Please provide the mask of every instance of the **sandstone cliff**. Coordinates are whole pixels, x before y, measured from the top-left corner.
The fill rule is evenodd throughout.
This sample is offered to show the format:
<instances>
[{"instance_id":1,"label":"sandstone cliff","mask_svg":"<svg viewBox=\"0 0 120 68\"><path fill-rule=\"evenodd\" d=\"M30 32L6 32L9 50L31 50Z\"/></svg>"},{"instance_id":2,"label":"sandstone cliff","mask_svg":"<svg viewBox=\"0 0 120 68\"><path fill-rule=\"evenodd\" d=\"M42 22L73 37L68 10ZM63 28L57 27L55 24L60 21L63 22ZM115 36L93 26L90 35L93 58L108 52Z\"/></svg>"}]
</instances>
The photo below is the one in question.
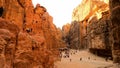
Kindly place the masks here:
<instances>
[{"instance_id":1,"label":"sandstone cliff","mask_svg":"<svg viewBox=\"0 0 120 68\"><path fill-rule=\"evenodd\" d=\"M80 26L79 22L75 21L71 23L69 32L67 38L68 41L67 41L69 44L70 48L78 49L79 48L80 40L79 39L80 35L79 34L80 30Z\"/></svg>"},{"instance_id":2,"label":"sandstone cliff","mask_svg":"<svg viewBox=\"0 0 120 68\"><path fill-rule=\"evenodd\" d=\"M0 62L1 60L0 64L0 68L5 68L10 67L11 68L13 64L13 60L15 57L14 58L15 53L15 49L17 42L17 37L20 30L19 29L15 24L11 23L0 18L0 27L1 25L0 30Z\"/></svg>"},{"instance_id":3,"label":"sandstone cliff","mask_svg":"<svg viewBox=\"0 0 120 68\"><path fill-rule=\"evenodd\" d=\"M110 26L110 21L109 16L110 18L109 7L109 0L83 0L81 4L76 7L73 11L72 20L73 23L74 21L74 24L71 24L69 35L70 40L70 44L72 48L81 49L89 48L90 51L96 54L104 56L109 56L113 55L111 53L111 47L110 42L112 41L108 38L110 38L110 30L109 32ZM104 53L105 52L107 53Z\"/></svg>"},{"instance_id":4,"label":"sandstone cliff","mask_svg":"<svg viewBox=\"0 0 120 68\"><path fill-rule=\"evenodd\" d=\"M73 11L72 17L72 21L77 20L75 21L80 21L87 20L91 17L93 16L97 16L98 19L100 19L102 15L101 16L101 12L103 12L109 9L108 5L109 1L110 0L83 0L81 4L76 7Z\"/></svg>"},{"instance_id":5,"label":"sandstone cliff","mask_svg":"<svg viewBox=\"0 0 120 68\"><path fill-rule=\"evenodd\" d=\"M68 40L69 36L68 36L70 29L70 24L68 23L62 27L62 38L68 47L69 45L69 38Z\"/></svg>"},{"instance_id":6,"label":"sandstone cliff","mask_svg":"<svg viewBox=\"0 0 120 68\"><path fill-rule=\"evenodd\" d=\"M57 27L53 24L53 20L52 16L50 16L45 7L44 7L39 4L37 4L35 8L33 7L32 2L31 0L0 0L0 16L4 19L0 19L0 33L1 31L0 35L1 43L0 42L1 52L0 61L2 62L0 66L0 68L7 68L5 67L13 68L11 67L20 68L53 68L54 64L54 62L58 56L58 51L57 51L60 46L64 47L64 43L62 40L62 35L60 30L56 28Z\"/></svg>"},{"instance_id":7,"label":"sandstone cliff","mask_svg":"<svg viewBox=\"0 0 120 68\"><path fill-rule=\"evenodd\" d=\"M80 46L85 47L86 49L86 45L88 47L96 48L100 48L99 47L96 43L100 42L100 40L95 40L98 39L97 36L98 35L94 33L97 31L98 33L98 29L100 34L101 32L104 28L101 27L104 27L104 24L101 23L99 24L98 25L99 21L104 20L108 20L109 18L109 11L108 0L83 0L81 4L73 10L73 14L72 19L74 21L78 21L79 24L80 22L80 28L79 26L80 32L79 31L80 37L79 36L80 41ZM102 43L104 43L101 38L101 42L100 45L102 44L104 46ZM75 30L77 29L73 27L74 31ZM73 30L72 33L74 33ZM99 33L98 37L100 35ZM90 38L90 39L87 38L91 37ZM87 42L88 39L88 44Z\"/></svg>"},{"instance_id":8,"label":"sandstone cliff","mask_svg":"<svg viewBox=\"0 0 120 68\"><path fill-rule=\"evenodd\" d=\"M87 48L85 47L89 48L90 51L98 55L107 57L109 56L113 57L113 61L116 63L120 63L119 60L120 62L120 50L119 41L120 43L119 39L120 37L119 32L120 34L119 29L120 29L119 26L120 11L119 13L120 6L120 2L119 1L111 0L83 0L81 4L77 7L74 9L72 19L73 21L77 21L79 24L80 22L79 30L80 28L80 34L79 32L80 36L76 38L78 38L80 39L80 42L79 47L82 48L80 47ZM75 27L73 27L71 26L72 29L69 30L72 31L68 34L73 33L71 34L75 34L77 33L73 31L79 29ZM73 41L73 39L77 37L75 36L77 35L73 35L73 37L70 41L74 42ZM73 49L75 47L76 47L75 45L71 45ZM109 10L109 5L107 4L110 4L110 8ZM78 25L77 23L75 24ZM70 44L72 44L71 42Z\"/></svg>"},{"instance_id":9,"label":"sandstone cliff","mask_svg":"<svg viewBox=\"0 0 120 68\"><path fill-rule=\"evenodd\" d=\"M111 35L110 33L111 37L111 41L112 43L111 42L112 47L112 51L113 55L112 53L113 57L113 61L116 63L119 63L120 65L120 1L118 0L117 1L113 0L109 0L110 2L109 1L110 6L110 10L111 14L110 18L111 20Z\"/></svg>"},{"instance_id":10,"label":"sandstone cliff","mask_svg":"<svg viewBox=\"0 0 120 68\"><path fill-rule=\"evenodd\" d=\"M70 28L70 24L68 22L65 26L64 24L62 28L63 34L63 36L67 36L69 32Z\"/></svg>"}]
</instances>

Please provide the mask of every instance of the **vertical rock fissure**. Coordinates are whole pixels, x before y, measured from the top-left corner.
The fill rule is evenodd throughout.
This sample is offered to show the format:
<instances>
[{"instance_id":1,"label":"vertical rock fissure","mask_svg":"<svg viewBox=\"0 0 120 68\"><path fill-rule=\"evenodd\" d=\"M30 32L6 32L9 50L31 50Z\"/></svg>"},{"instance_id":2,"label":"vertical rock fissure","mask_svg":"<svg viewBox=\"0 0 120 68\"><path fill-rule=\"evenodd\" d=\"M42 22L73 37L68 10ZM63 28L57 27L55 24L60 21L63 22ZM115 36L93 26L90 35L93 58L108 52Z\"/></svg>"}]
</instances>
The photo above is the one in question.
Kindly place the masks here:
<instances>
[{"instance_id":1,"label":"vertical rock fissure","mask_svg":"<svg viewBox=\"0 0 120 68\"><path fill-rule=\"evenodd\" d=\"M19 33L16 34L15 45L13 51L13 61L12 65L14 66L11 67L15 68L15 55L18 43L18 35Z\"/></svg>"},{"instance_id":2,"label":"vertical rock fissure","mask_svg":"<svg viewBox=\"0 0 120 68\"><path fill-rule=\"evenodd\" d=\"M0 17L2 17L3 13L4 9L3 11L3 7L0 7Z\"/></svg>"}]
</instances>

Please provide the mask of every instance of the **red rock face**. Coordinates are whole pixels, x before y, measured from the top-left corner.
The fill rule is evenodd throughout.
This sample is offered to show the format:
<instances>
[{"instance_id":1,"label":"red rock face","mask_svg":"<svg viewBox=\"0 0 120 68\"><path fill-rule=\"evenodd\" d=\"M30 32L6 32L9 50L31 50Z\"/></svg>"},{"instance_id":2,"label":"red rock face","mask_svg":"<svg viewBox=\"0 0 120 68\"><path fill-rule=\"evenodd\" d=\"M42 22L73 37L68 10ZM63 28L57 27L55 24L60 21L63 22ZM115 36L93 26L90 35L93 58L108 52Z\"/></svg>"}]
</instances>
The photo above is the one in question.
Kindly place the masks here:
<instances>
[{"instance_id":1,"label":"red rock face","mask_svg":"<svg viewBox=\"0 0 120 68\"><path fill-rule=\"evenodd\" d=\"M38 35L31 36L27 33L24 32L24 33L20 31L18 27L13 23L12 23L0 18L0 46L0 68L7 68L7 67L11 68L15 67L16 68L40 68L38 67L43 68L53 68L54 64L54 60L56 59L53 59L58 57L56 56L55 58L55 54L57 54L57 51L53 53L52 51L47 49L47 47L46 43L45 38Z\"/></svg>"},{"instance_id":2,"label":"red rock face","mask_svg":"<svg viewBox=\"0 0 120 68\"><path fill-rule=\"evenodd\" d=\"M1 63L0 68L7 68L5 67L13 68L11 67L20 68L53 68L55 59L58 57L58 53L57 49L62 46L63 48L65 44L62 40L62 36L61 31L57 29L55 25L53 24L53 20L52 16L50 16L45 7L41 6L42 5L37 4L35 8L33 7L32 2L31 0L0 0L0 16L5 19L4 21L2 20L0 20L3 23L0 23L1 24L0 35L1 43L0 47L3 48L3 50L1 50L1 53L2 57L0 57L0 61L4 61L6 63ZM5 48L3 47L7 44L9 45L8 41L6 41L6 37L11 40L13 39L13 45L12 47ZM8 49L8 51L10 50L10 52L6 53L4 53L4 49L6 50ZM8 21L6 25L4 22L6 20ZM12 22L12 24L9 24L9 22ZM1 13L1 9L3 10ZM5 56L7 55L8 57ZM8 33L8 37L7 35ZM11 48L11 50L9 49Z\"/></svg>"},{"instance_id":3,"label":"red rock face","mask_svg":"<svg viewBox=\"0 0 120 68\"><path fill-rule=\"evenodd\" d=\"M14 57L15 53L15 48L17 44L17 36L20 30L19 29L16 25L10 22L4 20L0 18L0 27L1 25L0 30L0 40L1 38L0 45L0 59L1 63L0 61L0 67L2 68L6 68L7 67L12 68L14 62L15 56Z\"/></svg>"},{"instance_id":4,"label":"red rock face","mask_svg":"<svg viewBox=\"0 0 120 68\"><path fill-rule=\"evenodd\" d=\"M70 28L70 24L69 23L67 24L62 27L63 35L66 36L68 35Z\"/></svg>"}]
</instances>

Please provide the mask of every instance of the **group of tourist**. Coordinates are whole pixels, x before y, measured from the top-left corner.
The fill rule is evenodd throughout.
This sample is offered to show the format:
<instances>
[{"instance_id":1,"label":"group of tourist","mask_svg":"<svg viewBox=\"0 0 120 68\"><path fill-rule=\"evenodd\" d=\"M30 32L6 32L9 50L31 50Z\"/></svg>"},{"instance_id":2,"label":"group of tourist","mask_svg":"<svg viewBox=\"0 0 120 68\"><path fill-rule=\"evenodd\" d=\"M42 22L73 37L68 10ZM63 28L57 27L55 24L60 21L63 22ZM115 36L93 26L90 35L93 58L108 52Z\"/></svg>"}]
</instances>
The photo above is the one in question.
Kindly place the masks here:
<instances>
[{"instance_id":1,"label":"group of tourist","mask_svg":"<svg viewBox=\"0 0 120 68\"><path fill-rule=\"evenodd\" d=\"M77 50L64 49L61 49L59 50L60 54L60 58L70 58L70 62L71 61L73 60L69 57L72 55L77 53Z\"/></svg>"},{"instance_id":2,"label":"group of tourist","mask_svg":"<svg viewBox=\"0 0 120 68\"><path fill-rule=\"evenodd\" d=\"M60 52L59 56L60 54L60 58L70 58L70 62L73 60L69 57L72 55L76 54L77 52L77 50L64 49L60 49L59 52ZM110 58L105 58L105 61L108 61L109 59ZM83 59L81 56L79 60L82 61ZM86 59L90 60L92 58L89 57ZM92 59L95 60L97 59Z\"/></svg>"}]
</instances>

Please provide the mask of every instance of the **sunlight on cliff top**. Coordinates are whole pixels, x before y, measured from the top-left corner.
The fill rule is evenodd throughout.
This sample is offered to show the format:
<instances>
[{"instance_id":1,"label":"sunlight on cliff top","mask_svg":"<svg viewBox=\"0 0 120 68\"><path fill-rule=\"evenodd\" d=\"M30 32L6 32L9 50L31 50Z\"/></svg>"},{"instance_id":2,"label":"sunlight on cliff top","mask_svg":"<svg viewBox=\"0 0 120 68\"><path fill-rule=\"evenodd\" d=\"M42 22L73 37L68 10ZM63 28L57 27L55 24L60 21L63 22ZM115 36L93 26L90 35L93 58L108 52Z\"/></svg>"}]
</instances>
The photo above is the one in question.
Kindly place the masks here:
<instances>
[{"instance_id":1,"label":"sunlight on cliff top","mask_svg":"<svg viewBox=\"0 0 120 68\"><path fill-rule=\"evenodd\" d=\"M73 10L77 5L78 7L78 4L80 4L82 0L51 0L53 1L47 0L33 0L34 7L37 3L40 3L40 5L44 6L52 17L53 17L53 23L58 27L62 28L63 25L67 23L70 23L71 21L72 14Z\"/></svg>"}]
</instances>

